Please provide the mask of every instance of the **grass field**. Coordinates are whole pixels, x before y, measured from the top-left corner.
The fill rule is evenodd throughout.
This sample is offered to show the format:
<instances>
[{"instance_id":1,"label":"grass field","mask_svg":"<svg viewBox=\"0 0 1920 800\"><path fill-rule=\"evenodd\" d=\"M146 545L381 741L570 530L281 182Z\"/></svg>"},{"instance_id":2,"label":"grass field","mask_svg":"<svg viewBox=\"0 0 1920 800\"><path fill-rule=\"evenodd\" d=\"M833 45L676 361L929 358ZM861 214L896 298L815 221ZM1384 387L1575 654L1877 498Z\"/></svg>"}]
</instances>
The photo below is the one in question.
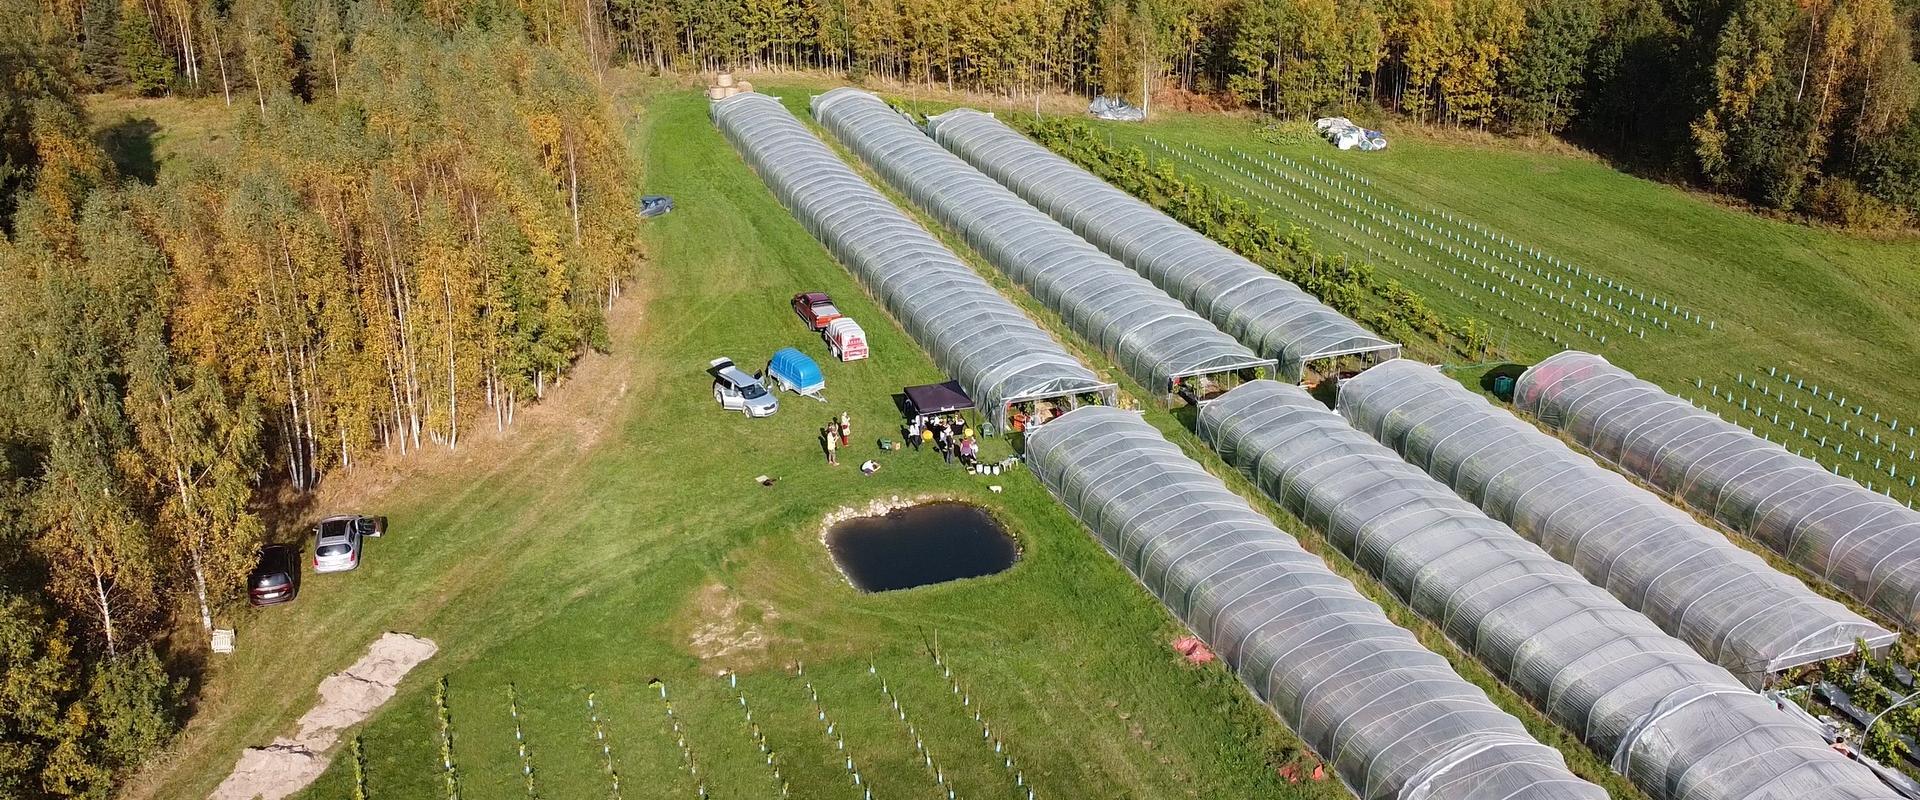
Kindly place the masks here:
<instances>
[{"instance_id":1,"label":"grass field","mask_svg":"<svg viewBox=\"0 0 1920 800\"><path fill-rule=\"evenodd\" d=\"M585 706L593 691L625 797L693 796L695 785L650 679L666 682L703 780L717 797L779 797L720 670L736 670L796 797L859 797L807 704L803 681L812 680L877 795L932 798L939 788L883 705L867 665L888 678L961 796L1012 796L1018 779L1045 797L1080 797L1089 785L1112 797L1342 796L1336 783L1289 785L1274 772L1300 745L1219 666L1187 667L1167 644L1180 630L1024 471L1000 477L1003 494L927 455L881 454L870 443L893 418L893 392L942 377L781 207L717 135L697 94L676 93L627 104L633 154L645 167L644 191L674 194L679 210L647 225L650 265L618 315L614 353L592 358L514 433L447 458L400 466L387 486L337 480L319 506L350 503L389 514L394 533L374 543L360 572L310 578L297 604L241 615L240 653L213 666L198 715L170 760L146 776L138 795L203 797L245 745L267 743L312 703L319 678L350 663L380 630L401 629L434 639L442 648L362 732L373 797L433 797L443 791L433 685L446 676L462 795L472 798L525 796L506 692L514 684L543 797L607 796L609 781ZM1024 557L1009 573L918 590L863 596L844 583L817 540L822 515L881 497L959 497L990 507L1020 539ZM831 406L789 396L777 417L750 421L712 407L705 360L725 354L749 363L788 343L818 351L784 303L800 289L828 290L868 326L876 357L848 366L825 361ZM945 654L1018 762L1018 777L976 739L969 712L951 700L925 649L937 630ZM886 466L876 477L822 465L814 433L828 413L851 410L858 442L842 461L876 455ZM307 797L347 797L352 767L340 758ZM772 489L752 481L760 473L781 478Z\"/></svg>"},{"instance_id":2,"label":"grass field","mask_svg":"<svg viewBox=\"0 0 1920 800\"><path fill-rule=\"evenodd\" d=\"M348 473L329 482L318 509L386 512L396 533L375 543L359 573L311 578L296 605L241 614L241 652L211 667L194 721L170 759L145 775L133 796L204 797L244 746L269 742L312 704L319 678L346 665L383 629L414 631L443 646L362 731L373 797L443 797L433 685L446 676L463 796L526 797L506 692L513 684L542 797L607 797L610 783L586 704L591 691L625 797L691 796L704 783L715 797L780 797L774 765L797 798L861 798L842 761L850 754L877 797L945 797L876 682L884 677L960 797L1018 795L1006 755L1040 797L1101 797L1344 796L1336 784L1286 784L1274 768L1300 756L1298 742L1219 667L1187 668L1166 645L1180 629L1023 471L994 479L1005 491L911 453L878 454L871 442L894 418L892 392L943 377L780 206L717 134L696 94L650 86L625 95L622 107L644 192L673 194L679 210L646 226L650 263L616 315L613 353L588 358L577 375L509 433L450 454ZM1715 318L1715 327L1590 346L1672 389L1700 379L1725 391L1773 365L1842 391L1856 405L1920 422L1916 375L1901 367L1920 335L1912 313L1920 245L1869 241L1750 217L1577 158L1402 139L1385 154L1340 154L1320 144L1276 151L1325 173L1316 156L1366 178L1381 201L1425 215L1446 211ZM1022 541L1022 562L1003 575L904 592L861 596L842 581L816 538L824 513L890 496L951 496L987 505ZM784 305L793 291L828 290L868 326L876 358L847 366L824 360L830 406L787 396L776 418L750 421L714 410L703 368L717 354L750 363L789 343L822 355ZM1578 771L1623 798L1639 795L1310 533L1301 538L1545 740L1562 747ZM1264 152L1246 121L1171 115L1147 127L1103 126L1119 142L1151 136L1171 146ZM179 110L163 104L111 111L158 124L153 164L189 148L220 148L210 104ZM856 447L836 470L822 466L813 431L842 408L854 414ZM936 629L948 661L1008 752L995 753L926 651ZM1256 494L1202 448L1176 415L1153 409L1148 418L1247 497ZM1103 373L1127 381L1022 292L988 276ZM306 797L348 797L352 768L342 757ZM1385 247L1355 227L1315 238L1325 251ZM1518 327L1507 344L1522 359L1551 349ZM768 765L742 713L743 695L778 763ZM1434 276L1435 303L1465 313L1475 305L1444 288ZM775 85L797 111L815 85ZM666 684L682 733L673 733L653 678ZM865 479L850 464L872 453L886 468ZM1263 500L1255 502L1293 532L1305 529ZM825 734L819 713L830 714L847 750ZM781 477L773 489L752 482L760 473Z\"/></svg>"}]
</instances>

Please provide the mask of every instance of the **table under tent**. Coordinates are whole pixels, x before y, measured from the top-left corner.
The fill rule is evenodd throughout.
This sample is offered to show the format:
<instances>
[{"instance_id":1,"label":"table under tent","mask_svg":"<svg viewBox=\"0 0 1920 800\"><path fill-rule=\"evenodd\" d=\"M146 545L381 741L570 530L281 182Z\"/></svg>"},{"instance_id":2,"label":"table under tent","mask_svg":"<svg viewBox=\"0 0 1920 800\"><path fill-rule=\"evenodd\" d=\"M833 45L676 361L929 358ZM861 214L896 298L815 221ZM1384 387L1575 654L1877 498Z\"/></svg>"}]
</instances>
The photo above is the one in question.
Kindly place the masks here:
<instances>
[{"instance_id":1,"label":"table under tent","mask_svg":"<svg viewBox=\"0 0 1920 800\"><path fill-rule=\"evenodd\" d=\"M906 415L911 419L920 419L963 412L975 409L974 403L957 381L947 381L942 383L905 387L903 391Z\"/></svg>"}]
</instances>

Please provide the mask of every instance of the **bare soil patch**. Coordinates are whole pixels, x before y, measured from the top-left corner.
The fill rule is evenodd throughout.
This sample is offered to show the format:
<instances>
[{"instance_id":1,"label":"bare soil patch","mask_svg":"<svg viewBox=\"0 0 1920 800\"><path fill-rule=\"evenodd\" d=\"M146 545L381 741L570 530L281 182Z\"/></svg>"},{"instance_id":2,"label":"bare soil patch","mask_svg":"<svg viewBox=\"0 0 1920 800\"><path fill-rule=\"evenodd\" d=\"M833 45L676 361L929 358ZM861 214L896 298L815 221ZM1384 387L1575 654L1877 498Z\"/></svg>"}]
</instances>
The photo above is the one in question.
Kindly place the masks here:
<instances>
[{"instance_id":1,"label":"bare soil patch","mask_svg":"<svg viewBox=\"0 0 1920 800\"><path fill-rule=\"evenodd\" d=\"M704 662L716 665L716 673L740 669L765 657L775 637L768 632L781 615L771 607L755 603L751 605L731 589L719 582L699 588L691 597L688 618L697 621L686 639L689 650Z\"/></svg>"}]
</instances>

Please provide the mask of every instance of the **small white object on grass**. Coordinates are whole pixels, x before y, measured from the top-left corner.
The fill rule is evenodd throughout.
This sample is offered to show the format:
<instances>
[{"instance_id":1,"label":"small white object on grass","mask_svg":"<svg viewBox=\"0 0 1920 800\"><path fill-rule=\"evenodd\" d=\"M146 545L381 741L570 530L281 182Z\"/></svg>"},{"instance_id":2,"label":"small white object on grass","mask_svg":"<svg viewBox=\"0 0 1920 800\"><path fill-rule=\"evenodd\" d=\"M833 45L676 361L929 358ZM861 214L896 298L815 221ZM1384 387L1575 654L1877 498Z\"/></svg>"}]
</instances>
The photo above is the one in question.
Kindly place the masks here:
<instances>
[{"instance_id":1,"label":"small white object on grass","mask_svg":"<svg viewBox=\"0 0 1920 800\"><path fill-rule=\"evenodd\" d=\"M1003 491L1003 487L1000 485L990 485L989 490L993 493L1000 493Z\"/></svg>"}]
</instances>

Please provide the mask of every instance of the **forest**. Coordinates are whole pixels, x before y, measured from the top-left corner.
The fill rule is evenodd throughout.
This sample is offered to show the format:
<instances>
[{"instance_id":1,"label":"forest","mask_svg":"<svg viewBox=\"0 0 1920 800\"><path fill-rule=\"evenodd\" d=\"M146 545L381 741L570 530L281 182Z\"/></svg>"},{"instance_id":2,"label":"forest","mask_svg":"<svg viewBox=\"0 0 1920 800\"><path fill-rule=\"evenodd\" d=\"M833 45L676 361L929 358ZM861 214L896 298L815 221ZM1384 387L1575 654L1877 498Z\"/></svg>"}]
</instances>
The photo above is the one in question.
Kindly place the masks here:
<instances>
[{"instance_id":1,"label":"forest","mask_svg":"<svg viewBox=\"0 0 1920 800\"><path fill-rule=\"evenodd\" d=\"M287 83L302 95L337 79L350 32L366 15L388 9L444 26L512 19L538 42L566 41L592 64L637 63L658 71L713 69L813 69L943 88L1012 95L1048 91L1119 94L1140 102L1143 92L1186 105L1250 109L1288 119L1340 112L1383 124L1390 119L1527 136L1562 135L1643 173L1728 194L1762 207L1860 227L1911 227L1920 211L1920 72L1912 48L1920 7L1914 0L985 0L958 3L894 0L42 0L82 53L79 87L156 94L244 94L256 85Z\"/></svg>"},{"instance_id":2,"label":"forest","mask_svg":"<svg viewBox=\"0 0 1920 800\"><path fill-rule=\"evenodd\" d=\"M1912 0L1068 0L948 3L919 0L581 0L580 12L612 51L664 71L722 67L817 68L928 86L1015 95L1044 91L1119 94L1140 103L1143 92L1205 107L1248 108L1287 119L1341 112L1374 122L1407 121L1519 135L1563 135L1640 172L1738 196L1756 205L1859 227L1911 227L1920 211L1920 71L1911 49L1920 9Z\"/></svg>"},{"instance_id":3,"label":"forest","mask_svg":"<svg viewBox=\"0 0 1920 800\"><path fill-rule=\"evenodd\" d=\"M476 428L509 429L519 407L538 401L585 351L605 346L605 314L640 256L625 154L595 68L579 48L546 46L517 25L438 26L413 14L366 6L331 22L240 7L182 37L159 38L190 5L128 3L75 9L8 6L0 23L0 131L5 240L0 252L0 488L0 797L101 797L168 740L192 695L193 662L223 609L239 598L274 506L372 453L456 448ZM155 174L123 174L92 132L81 98L86 91L186 92L209 72L229 79L202 83L231 107L231 153L171 160ZM99 12L114 17L105 32L87 27Z\"/></svg>"}]
</instances>

